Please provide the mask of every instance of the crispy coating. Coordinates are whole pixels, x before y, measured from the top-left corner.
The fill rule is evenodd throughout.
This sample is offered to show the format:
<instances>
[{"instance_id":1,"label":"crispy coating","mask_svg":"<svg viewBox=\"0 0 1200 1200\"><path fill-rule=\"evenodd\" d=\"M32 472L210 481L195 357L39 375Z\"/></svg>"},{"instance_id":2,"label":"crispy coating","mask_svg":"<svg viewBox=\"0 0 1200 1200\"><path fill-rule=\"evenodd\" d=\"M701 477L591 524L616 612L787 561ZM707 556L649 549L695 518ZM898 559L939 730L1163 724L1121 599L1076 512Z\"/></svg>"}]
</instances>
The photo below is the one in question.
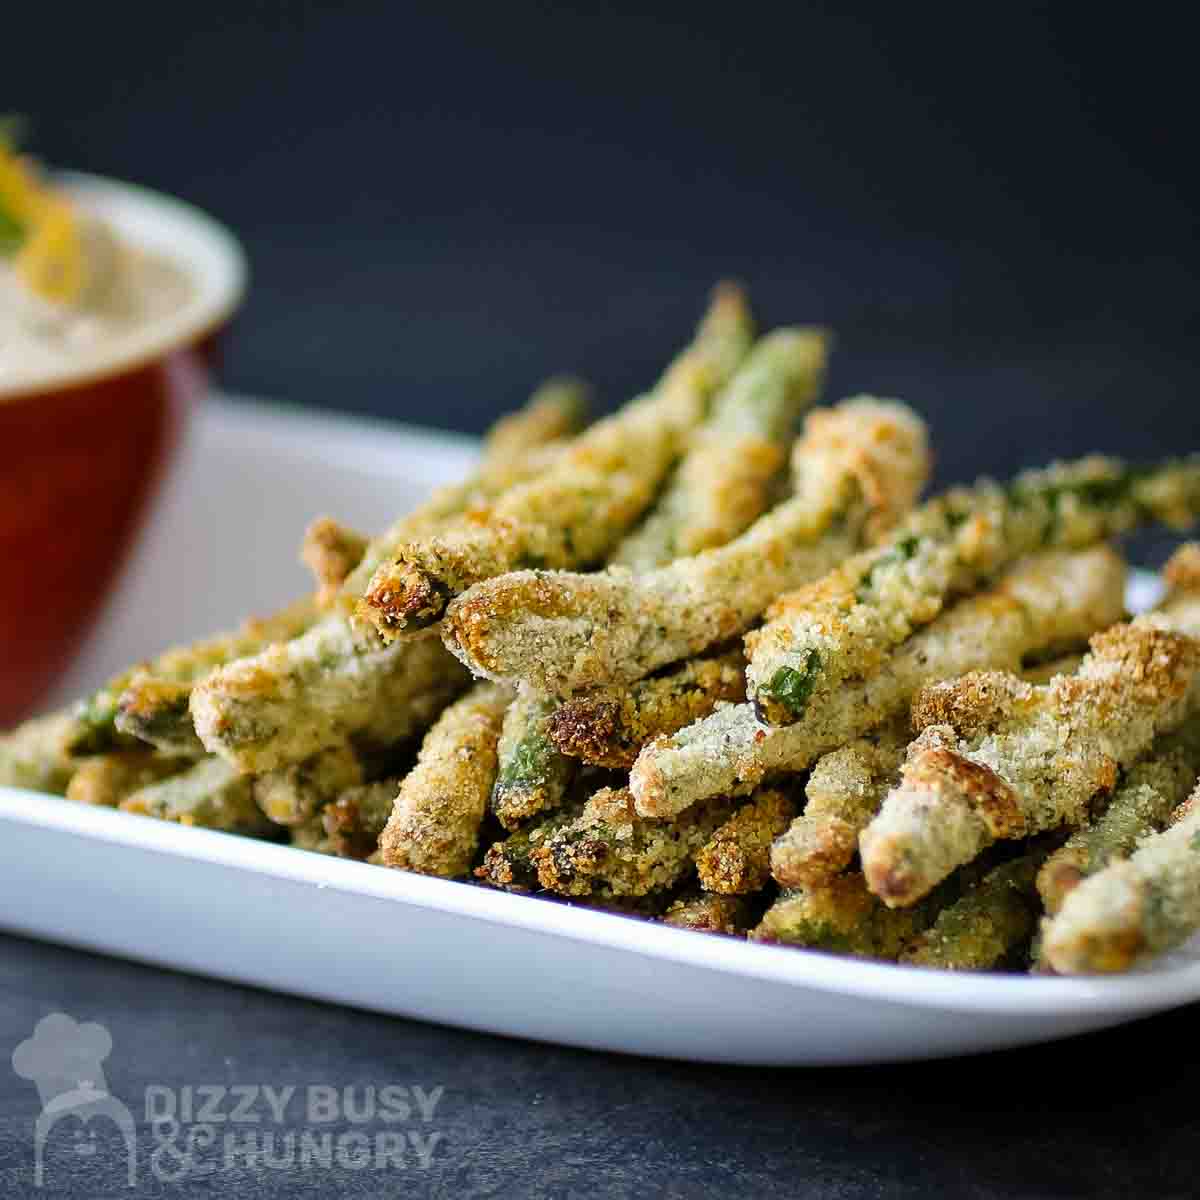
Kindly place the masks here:
<instances>
[{"instance_id":1,"label":"crispy coating","mask_svg":"<svg viewBox=\"0 0 1200 1200\"><path fill-rule=\"evenodd\" d=\"M681 929L740 937L746 934L754 922L754 906L752 900L740 895L720 895L709 892L699 892L680 897L673 901L661 918L662 923Z\"/></svg>"},{"instance_id":2,"label":"crispy coating","mask_svg":"<svg viewBox=\"0 0 1200 1200\"><path fill-rule=\"evenodd\" d=\"M121 810L188 825L256 836L265 835L272 828L253 800L251 780L238 774L229 764L218 758L212 757L200 760L182 773L131 792L119 805Z\"/></svg>"},{"instance_id":3,"label":"crispy coating","mask_svg":"<svg viewBox=\"0 0 1200 1200\"><path fill-rule=\"evenodd\" d=\"M950 726L963 737L973 737L991 733L1011 722L1018 713L1031 712L1045 693L1037 691L1030 680L998 670L974 670L961 675L951 675L945 680L927 686L914 697L910 711L912 730L919 731L935 726Z\"/></svg>"},{"instance_id":4,"label":"crispy coating","mask_svg":"<svg viewBox=\"0 0 1200 1200\"><path fill-rule=\"evenodd\" d=\"M250 618L236 631L217 635L189 644L169 649L151 661L134 665L113 678L102 688L80 703L76 711L78 726L71 738L70 748L77 752L95 753L111 748L116 742L116 722L123 693L136 681L144 689L150 680L163 684L192 685L213 670L235 659L256 653L273 642L295 637L307 630L318 618L318 608L313 598L304 598L265 618Z\"/></svg>"},{"instance_id":5,"label":"crispy coating","mask_svg":"<svg viewBox=\"0 0 1200 1200\"><path fill-rule=\"evenodd\" d=\"M766 722L783 725L801 719L809 707L821 705L846 679L863 678L880 668L891 650L935 618L950 598L983 585L1021 556L1049 547L1080 548L1150 520L1187 524L1200 516L1200 456L1196 457L1137 471L1116 460L1093 457L1024 474L1004 489L989 481L945 494L914 513L885 545L854 557L815 587L780 598L768 613L768 623L749 640L748 690Z\"/></svg>"},{"instance_id":6,"label":"crispy coating","mask_svg":"<svg viewBox=\"0 0 1200 1200\"><path fill-rule=\"evenodd\" d=\"M364 783L363 759L346 744L321 751L308 759L255 776L253 780L253 797L264 815L274 823L287 826L296 826L312 822L322 808L335 800L339 793Z\"/></svg>"},{"instance_id":7,"label":"crispy coating","mask_svg":"<svg viewBox=\"0 0 1200 1200\"><path fill-rule=\"evenodd\" d=\"M531 852L542 888L570 896L640 896L671 887L687 873L693 857L732 813L735 802L722 797L697 806L673 822L648 821L637 814L629 789L604 788L592 795L576 819L559 828Z\"/></svg>"},{"instance_id":8,"label":"crispy coating","mask_svg":"<svg viewBox=\"0 0 1200 1200\"><path fill-rule=\"evenodd\" d=\"M318 587L317 595L318 603L322 608L327 608L337 595L349 575L362 559L370 541L367 536L345 526L328 515L313 520L305 530L301 551L301 560L313 574Z\"/></svg>"},{"instance_id":9,"label":"crispy coating","mask_svg":"<svg viewBox=\"0 0 1200 1200\"><path fill-rule=\"evenodd\" d=\"M0 785L58 794L64 793L79 762L69 748L79 727L75 712L66 710L31 719L0 737Z\"/></svg>"},{"instance_id":10,"label":"crispy coating","mask_svg":"<svg viewBox=\"0 0 1200 1200\"><path fill-rule=\"evenodd\" d=\"M968 862L995 840L1020 837L1064 825L1082 825L1094 795L1113 791L1121 770L1145 755L1156 737L1180 726L1200 699L1200 642L1162 626L1168 619L1156 613L1096 634L1079 672L1037 688L1019 681L973 674L936 685L913 706L916 721L963 712L967 720L929 726L910 747L900 782L859 840L864 872L873 891L893 906L913 903L959 864ZM975 697L983 697L984 720L975 720L970 711ZM1011 698L1007 717L994 698L1005 693Z\"/></svg>"},{"instance_id":11,"label":"crispy coating","mask_svg":"<svg viewBox=\"0 0 1200 1200\"><path fill-rule=\"evenodd\" d=\"M490 507L472 512L469 520L435 535L407 542L374 572L356 611L360 619L373 625L385 640L438 622L448 601L475 583L512 570L534 566L569 570L599 562L653 501L659 486L685 447L688 436L703 418L710 394L724 384L748 348L752 330L749 314L740 291L721 291L694 342L674 363L654 390L584 432L542 475L501 495Z\"/></svg>"},{"instance_id":12,"label":"crispy coating","mask_svg":"<svg viewBox=\"0 0 1200 1200\"><path fill-rule=\"evenodd\" d=\"M954 970L988 970L997 967L1032 937L1037 927L1039 911L1034 880L1048 848L1039 848L992 869L957 901L941 910L934 922L900 955L900 961L911 965Z\"/></svg>"},{"instance_id":13,"label":"crispy coating","mask_svg":"<svg viewBox=\"0 0 1200 1200\"><path fill-rule=\"evenodd\" d=\"M851 483L850 496L865 508L863 541L872 544L889 533L910 511L928 481L932 459L927 425L912 409L898 401L858 395L829 408L814 409L805 420L803 435L793 446L792 469L797 495L820 511L832 500L846 504L847 484Z\"/></svg>"},{"instance_id":14,"label":"crispy coating","mask_svg":"<svg viewBox=\"0 0 1200 1200\"><path fill-rule=\"evenodd\" d=\"M261 773L307 759L319 751L348 743L357 748L389 745L416 736L466 683L466 674L435 639L385 647L357 640L344 619L331 614L298 639L270 646L259 655L234 662L212 674L191 692L191 710L197 732L208 751L219 754L243 772Z\"/></svg>"},{"instance_id":15,"label":"crispy coating","mask_svg":"<svg viewBox=\"0 0 1200 1200\"><path fill-rule=\"evenodd\" d=\"M1200 593L1200 542L1193 541L1180 546L1162 570L1163 578L1171 593Z\"/></svg>"},{"instance_id":16,"label":"crispy coating","mask_svg":"<svg viewBox=\"0 0 1200 1200\"><path fill-rule=\"evenodd\" d=\"M806 788L807 803L804 810L775 841L770 850L770 873L782 887L820 886L847 867L857 851L859 834L873 819L898 772L905 755L907 723L897 722L822 756L813 766Z\"/></svg>"},{"instance_id":17,"label":"crispy coating","mask_svg":"<svg viewBox=\"0 0 1200 1200\"><path fill-rule=\"evenodd\" d=\"M487 505L508 489L538 477L565 452L568 437L581 426L586 414L589 390L584 382L564 375L545 382L523 408L500 419L486 436L477 472L461 483L437 490L425 504L397 519L387 530L369 543L357 565L346 578L335 601L338 612L352 618L359 599L375 571L409 541L430 534L476 508Z\"/></svg>"},{"instance_id":18,"label":"crispy coating","mask_svg":"<svg viewBox=\"0 0 1200 1200\"><path fill-rule=\"evenodd\" d=\"M83 759L72 776L66 790L66 799L97 806L116 807L131 793L183 771L191 765L188 760L164 757L148 750L112 751Z\"/></svg>"},{"instance_id":19,"label":"crispy coating","mask_svg":"<svg viewBox=\"0 0 1200 1200\"><path fill-rule=\"evenodd\" d=\"M744 700L744 660L739 646L731 650L709 657L689 660L676 669L636 682L626 689L582 697L559 706L549 718L549 736L561 752L594 765L617 769L629 769L643 746L654 738L671 734L712 712L718 703Z\"/></svg>"},{"instance_id":20,"label":"crispy coating","mask_svg":"<svg viewBox=\"0 0 1200 1200\"><path fill-rule=\"evenodd\" d=\"M754 942L799 946L835 954L895 961L910 941L926 927L936 914L930 903L903 910L889 910L867 888L861 874L855 872L834 877L819 887L790 889L780 894L748 937Z\"/></svg>"},{"instance_id":21,"label":"crispy coating","mask_svg":"<svg viewBox=\"0 0 1200 1200\"><path fill-rule=\"evenodd\" d=\"M1038 875L1037 886L1047 913L1052 916L1060 909L1067 894L1084 879L1101 870L1112 861L1130 856L1142 839L1162 829L1172 812L1190 793L1200 773L1200 721L1191 718L1179 731L1157 738L1148 758L1127 770L1109 803L1047 860Z\"/></svg>"},{"instance_id":22,"label":"crispy coating","mask_svg":"<svg viewBox=\"0 0 1200 1200\"><path fill-rule=\"evenodd\" d=\"M1188 543L1181 547L1163 569L1163 575L1168 587L1167 594L1157 609L1173 627L1200 636L1200 543Z\"/></svg>"},{"instance_id":23,"label":"crispy coating","mask_svg":"<svg viewBox=\"0 0 1200 1200\"><path fill-rule=\"evenodd\" d=\"M164 754L200 758L206 752L195 731L190 711L191 684L167 680L145 672L136 673L119 696L114 724L117 731L153 747Z\"/></svg>"},{"instance_id":24,"label":"crispy coating","mask_svg":"<svg viewBox=\"0 0 1200 1200\"><path fill-rule=\"evenodd\" d=\"M1079 552L1051 552L1033 556L1013 567L991 590L960 601L892 653L885 664L862 681L846 681L807 710L802 721L781 727L761 723L752 704L725 707L669 738L658 739L642 751L630 774L640 812L665 817L709 794L748 792L770 773L800 771L820 757L902 713L916 692L930 682L983 666L1018 667L1023 656L1049 643L1085 636L1120 616L1124 601L1124 570L1120 559L1105 547Z\"/></svg>"},{"instance_id":25,"label":"crispy coating","mask_svg":"<svg viewBox=\"0 0 1200 1200\"><path fill-rule=\"evenodd\" d=\"M317 816L330 852L338 856L365 859L375 851L379 837L392 811L402 776L394 775L368 783L348 788L338 794L334 801L320 809Z\"/></svg>"},{"instance_id":26,"label":"crispy coating","mask_svg":"<svg viewBox=\"0 0 1200 1200\"><path fill-rule=\"evenodd\" d=\"M1189 794L1200 771L1200 721L1192 719L1177 731L1157 739L1147 759L1128 770L1109 803L1047 860L1038 877L1038 888L1048 915L1056 914L1071 889L1115 860L1130 857L1141 840L1162 828L1177 805ZM1162 571L1170 593L1161 608L1172 621L1190 622L1200 630L1200 617L1195 612L1195 597L1200 591L1200 544L1190 543L1181 547Z\"/></svg>"},{"instance_id":27,"label":"crispy coating","mask_svg":"<svg viewBox=\"0 0 1200 1200\"><path fill-rule=\"evenodd\" d=\"M1103 973L1126 970L1181 944L1200 927L1200 788L1176 812L1169 829L1147 837L1129 860L1117 860L1081 883L1067 895L1058 913L1043 924L1042 955L1059 974L1096 972Z\"/></svg>"},{"instance_id":28,"label":"crispy coating","mask_svg":"<svg viewBox=\"0 0 1200 1200\"><path fill-rule=\"evenodd\" d=\"M858 836L871 823L899 774L908 741L907 715L817 759L809 775L804 811L770 849L770 872L782 887L816 887L843 871L858 851ZM1061 666L1074 670L1079 661L1055 659L1046 680L1062 673Z\"/></svg>"},{"instance_id":29,"label":"crispy coating","mask_svg":"<svg viewBox=\"0 0 1200 1200\"><path fill-rule=\"evenodd\" d=\"M550 814L535 820L522 829L493 844L486 853L481 865L474 870L475 876L491 886L504 890L518 892L529 892L539 888L537 864L532 857L533 852L557 830L577 819L583 811L585 800L579 799Z\"/></svg>"},{"instance_id":30,"label":"crispy coating","mask_svg":"<svg viewBox=\"0 0 1200 1200\"><path fill-rule=\"evenodd\" d=\"M550 723L555 706L553 701L523 685L505 717L498 750L499 767L491 798L491 809L503 827L512 831L535 814L558 807L562 804L578 764L560 752L550 737Z\"/></svg>"},{"instance_id":31,"label":"crispy coating","mask_svg":"<svg viewBox=\"0 0 1200 1200\"><path fill-rule=\"evenodd\" d=\"M929 464L924 426L914 414L899 404L861 399L810 414L793 456L797 494L762 517L745 533L727 545L637 576L617 567L593 575L523 570L476 585L450 605L442 630L446 643L475 673L506 680L522 680L542 692L566 698L581 691L633 682L668 664L691 657L742 632L781 590L821 575L860 544L869 524L897 517L915 497Z\"/></svg>"},{"instance_id":32,"label":"crispy coating","mask_svg":"<svg viewBox=\"0 0 1200 1200\"><path fill-rule=\"evenodd\" d=\"M497 771L497 749L503 718L513 698L512 690L501 685L480 684L446 709L424 738L415 768L403 779L390 816L378 842L384 865L432 875L461 877L469 871Z\"/></svg>"},{"instance_id":33,"label":"crispy coating","mask_svg":"<svg viewBox=\"0 0 1200 1200\"><path fill-rule=\"evenodd\" d=\"M783 790L769 788L760 790L722 825L697 853L695 858L700 884L705 891L731 895L757 892L770 880L770 854L773 840L785 830L797 812L793 797Z\"/></svg>"},{"instance_id":34,"label":"crispy coating","mask_svg":"<svg viewBox=\"0 0 1200 1200\"><path fill-rule=\"evenodd\" d=\"M754 346L725 388L715 397L708 419L694 432L688 450L650 515L617 546L609 562L641 573L725 543L741 533L769 507L772 483L784 462L786 446L799 414L815 401L823 377L829 336L818 329L779 329L767 335Z\"/></svg>"}]
</instances>

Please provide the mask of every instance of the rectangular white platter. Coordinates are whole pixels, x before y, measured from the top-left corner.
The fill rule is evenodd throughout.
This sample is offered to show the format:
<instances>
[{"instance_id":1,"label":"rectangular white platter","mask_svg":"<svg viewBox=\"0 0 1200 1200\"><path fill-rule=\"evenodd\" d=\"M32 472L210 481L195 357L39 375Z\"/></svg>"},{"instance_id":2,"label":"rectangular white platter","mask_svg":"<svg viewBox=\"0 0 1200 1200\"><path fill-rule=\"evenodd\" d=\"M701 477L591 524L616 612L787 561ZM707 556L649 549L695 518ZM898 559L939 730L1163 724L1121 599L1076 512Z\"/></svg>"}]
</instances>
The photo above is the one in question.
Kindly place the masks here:
<instances>
[{"instance_id":1,"label":"rectangular white platter","mask_svg":"<svg viewBox=\"0 0 1200 1200\"><path fill-rule=\"evenodd\" d=\"M1200 999L1200 951L1195 946L1144 972L1113 979L1057 979L949 974L852 960L683 931L525 896L510 895L0 788L0 926L14 932L183 970L381 1012L577 1046L692 1060L780 1065L886 1062L1009 1047L1102 1028ZM311 515L331 513L358 527L377 528L440 483L462 475L476 451L465 438L262 406L214 401L200 411L176 470L110 604L57 699L79 694L128 661L287 600L307 585L294 556L302 528Z\"/></svg>"}]
</instances>

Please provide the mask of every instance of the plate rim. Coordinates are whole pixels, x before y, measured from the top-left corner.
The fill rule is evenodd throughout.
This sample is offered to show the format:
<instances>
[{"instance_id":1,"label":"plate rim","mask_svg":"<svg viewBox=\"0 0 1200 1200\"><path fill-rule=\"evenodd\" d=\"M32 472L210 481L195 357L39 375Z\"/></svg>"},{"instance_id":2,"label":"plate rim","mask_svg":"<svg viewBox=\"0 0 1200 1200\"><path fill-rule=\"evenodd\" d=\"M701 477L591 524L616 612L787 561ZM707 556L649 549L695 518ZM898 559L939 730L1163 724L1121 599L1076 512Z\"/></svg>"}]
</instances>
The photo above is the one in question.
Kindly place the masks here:
<instances>
[{"instance_id":1,"label":"plate rim","mask_svg":"<svg viewBox=\"0 0 1200 1200\"><path fill-rule=\"evenodd\" d=\"M1060 1016L1065 1013L1144 1014L1200 999L1200 962L1109 977L1048 978L948 971L842 957L802 948L757 945L738 938L709 935L570 904L386 868L214 830L185 827L134 814L74 803L51 794L0 786L0 820L187 859L378 900L388 900L638 955L779 985L927 1009L1014 1016Z\"/></svg>"}]
</instances>

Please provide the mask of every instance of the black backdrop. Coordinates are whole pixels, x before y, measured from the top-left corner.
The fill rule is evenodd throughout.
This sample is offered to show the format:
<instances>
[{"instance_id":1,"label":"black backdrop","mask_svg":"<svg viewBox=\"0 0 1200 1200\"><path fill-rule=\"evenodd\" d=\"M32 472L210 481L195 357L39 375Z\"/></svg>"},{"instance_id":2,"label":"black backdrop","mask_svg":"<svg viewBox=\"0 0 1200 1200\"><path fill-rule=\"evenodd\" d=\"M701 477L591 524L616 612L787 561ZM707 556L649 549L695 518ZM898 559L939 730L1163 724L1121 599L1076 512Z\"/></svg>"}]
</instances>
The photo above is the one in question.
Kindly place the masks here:
<instances>
[{"instance_id":1,"label":"black backdrop","mask_svg":"<svg viewBox=\"0 0 1200 1200\"><path fill-rule=\"evenodd\" d=\"M238 390L471 430L518 401L543 374L566 367L592 376L610 405L647 383L695 318L711 281L727 273L747 280L766 321L822 320L840 334L832 391L874 390L908 399L936 420L943 480L1094 447L1145 455L1182 442L1198 444L1192 105L1185 35L1153 15L1070 6L656 5L653 15L618 5L323 3L177 3L153 6L91 5L7 15L44 53L5 54L0 103L32 115L37 144L52 161L143 181L193 200L232 224L248 244L254 291L228 350L226 383Z\"/></svg>"}]
</instances>

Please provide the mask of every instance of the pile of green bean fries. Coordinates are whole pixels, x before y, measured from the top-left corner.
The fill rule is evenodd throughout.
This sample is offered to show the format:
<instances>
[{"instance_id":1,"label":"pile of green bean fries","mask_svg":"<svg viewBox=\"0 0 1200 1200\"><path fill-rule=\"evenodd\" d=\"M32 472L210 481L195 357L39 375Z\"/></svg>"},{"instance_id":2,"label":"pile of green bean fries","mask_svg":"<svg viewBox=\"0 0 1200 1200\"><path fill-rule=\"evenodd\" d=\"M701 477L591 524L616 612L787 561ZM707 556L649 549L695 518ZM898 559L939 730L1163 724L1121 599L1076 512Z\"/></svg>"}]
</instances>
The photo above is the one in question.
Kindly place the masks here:
<instances>
[{"instance_id":1,"label":"pile of green bean fries","mask_svg":"<svg viewBox=\"0 0 1200 1200\"><path fill-rule=\"evenodd\" d=\"M290 843L299 849L587 905L709 934L940 969L1090 973L1124 971L1182 944L1200 925L1200 544L1184 544L1164 570L1165 597L1154 611L1131 618L1124 610L1126 568L1111 539L1147 522L1185 529L1200 519L1200 455L1138 467L1096 455L920 499L931 465L926 425L902 402L861 396L817 407L831 339L822 328L789 326L759 334L741 288L720 284L693 337L645 393L588 426L586 385L555 377L489 433L476 471L371 539L327 516L309 525L300 553L315 575L314 592L278 613L135 665L69 709L32 720L0 738L0 782L164 820Z\"/></svg>"}]
</instances>

